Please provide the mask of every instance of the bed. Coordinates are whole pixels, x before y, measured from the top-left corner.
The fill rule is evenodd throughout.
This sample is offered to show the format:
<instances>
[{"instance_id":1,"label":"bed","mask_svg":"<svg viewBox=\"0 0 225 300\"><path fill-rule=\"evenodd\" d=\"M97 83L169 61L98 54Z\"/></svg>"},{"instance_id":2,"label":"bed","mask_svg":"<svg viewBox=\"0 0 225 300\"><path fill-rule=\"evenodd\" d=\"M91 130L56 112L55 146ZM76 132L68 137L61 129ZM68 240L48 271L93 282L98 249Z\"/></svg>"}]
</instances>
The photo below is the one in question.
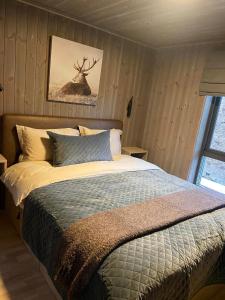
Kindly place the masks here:
<instances>
[{"instance_id":1,"label":"bed","mask_svg":"<svg viewBox=\"0 0 225 300\"><path fill-rule=\"evenodd\" d=\"M90 162L86 164L76 165L56 169L48 162L24 163L16 164L20 150L15 130L16 124L38 128L55 128L79 125L103 129L122 128L122 122L115 120L103 120L48 117L16 115L4 115L2 121L2 153L7 158L9 166L8 173L8 178L15 183L13 193L19 199L23 201L20 217L22 224L22 237L35 256L44 267L61 297L65 299L115 299L119 300L144 299L157 300L170 299L184 300L191 299L196 292L205 285L216 283L225 283L224 251L225 233L225 214L224 201L219 195L207 194L191 184L167 173L153 164L134 158L122 155L109 162ZM65 281L57 281L55 269L55 261L62 258L59 245L64 237L64 232L83 220L94 217L93 224L98 224L97 214L104 217L110 212L118 211L124 213L124 220L128 212L127 207L133 209L131 216L134 223L141 220L138 215L148 216L155 208L158 213L158 208L153 206L159 202L163 206L165 202L169 203L173 195L190 195L190 192L198 194L197 202L201 202L201 196L210 202L209 196L223 203L209 208L164 224L160 223L160 217L150 220L152 228L150 232L145 230L114 245L94 268L86 283L78 282L78 293L69 293ZM6 204L15 222L19 217L18 213L9 198ZM110 236L110 226L106 226L102 235ZM145 204L149 205L147 213L145 208L141 211L140 205ZM82 237L84 243L90 242L87 238ZM158 228L154 226L154 222L159 222ZM161 217L167 211L162 209ZM136 226L130 223L129 229ZM75 265L71 264L69 269L73 269Z\"/></svg>"}]
</instances>

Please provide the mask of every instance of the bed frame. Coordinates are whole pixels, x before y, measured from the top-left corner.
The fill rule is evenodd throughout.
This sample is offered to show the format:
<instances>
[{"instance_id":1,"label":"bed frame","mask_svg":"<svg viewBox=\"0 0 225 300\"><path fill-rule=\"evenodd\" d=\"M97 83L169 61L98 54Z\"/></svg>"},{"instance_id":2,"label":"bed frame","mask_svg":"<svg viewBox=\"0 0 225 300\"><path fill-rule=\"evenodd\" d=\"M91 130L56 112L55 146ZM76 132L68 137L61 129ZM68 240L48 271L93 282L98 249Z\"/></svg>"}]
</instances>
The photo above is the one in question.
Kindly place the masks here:
<instances>
[{"instance_id":1,"label":"bed frame","mask_svg":"<svg viewBox=\"0 0 225 300\"><path fill-rule=\"evenodd\" d=\"M1 117L0 128L1 136L0 134L1 149L0 153L2 153L7 159L8 166L15 164L21 151L16 132L16 124L20 125L29 126L35 128L41 128L45 129L50 128L66 128L70 127L74 128L78 125L86 126L90 128L109 129L113 128L122 129L123 126L122 121L116 120L80 118L53 117L49 116L20 115L19 114L6 114ZM5 207L11 221L19 234L20 233L22 214L22 209L15 206L12 200L10 193L6 190L5 201ZM218 299L224 299L224 285L214 285L209 287L204 288L202 293L195 296L192 300L211 300L215 296L219 295ZM39 265L39 268L53 292L57 300L60 300L61 298L51 281L44 266L41 264L33 254L30 249L31 248L25 244L32 255ZM222 290L221 296L217 292Z\"/></svg>"},{"instance_id":2,"label":"bed frame","mask_svg":"<svg viewBox=\"0 0 225 300\"><path fill-rule=\"evenodd\" d=\"M91 128L108 129L114 128L118 129L122 129L123 125L122 121L110 119L102 119L80 118L76 118L48 116L31 115L13 114L6 114L1 117L1 149L0 153L7 159L7 163L8 167L16 163L18 160L19 155L21 151L16 131L16 125L29 126L29 127L45 129L52 128L75 128L79 125ZM20 232L20 221L22 218L22 209L19 207L15 207L10 194L6 189L5 198L5 209L11 221L19 234Z\"/></svg>"},{"instance_id":3,"label":"bed frame","mask_svg":"<svg viewBox=\"0 0 225 300\"><path fill-rule=\"evenodd\" d=\"M123 125L122 121L117 120L105 119L77 118L57 117L47 116L12 114L6 114L1 117L0 129L1 129L0 141L1 149L0 153L7 159L7 165L8 167L16 163L18 160L19 155L21 151L16 131L16 125L29 126L29 127L46 129L51 128L75 128L79 125L91 128L108 129L114 128L118 129L122 129ZM23 210L22 207L16 207L9 192L6 189L5 194L5 208L6 212L19 235L21 235L21 223ZM60 300L61 298L51 281L44 266L41 264L33 254L28 245L24 242L26 246L38 264L41 272L45 278L49 286L53 292L56 298Z\"/></svg>"}]
</instances>

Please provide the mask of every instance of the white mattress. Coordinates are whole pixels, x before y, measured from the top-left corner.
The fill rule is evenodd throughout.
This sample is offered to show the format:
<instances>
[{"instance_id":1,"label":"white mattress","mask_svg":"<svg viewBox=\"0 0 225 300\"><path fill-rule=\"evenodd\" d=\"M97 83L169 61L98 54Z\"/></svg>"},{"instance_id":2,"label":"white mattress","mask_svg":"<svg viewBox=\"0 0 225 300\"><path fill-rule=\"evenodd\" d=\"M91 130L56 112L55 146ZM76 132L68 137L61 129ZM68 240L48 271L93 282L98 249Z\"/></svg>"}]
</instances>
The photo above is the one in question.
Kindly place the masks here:
<instances>
[{"instance_id":1,"label":"white mattress","mask_svg":"<svg viewBox=\"0 0 225 300\"><path fill-rule=\"evenodd\" d=\"M65 180L81 178L104 175L102 174L119 173L129 171L133 171L153 169L160 169L157 166L143 160L125 155L121 155L119 156L115 156L113 161L105 161L91 162L67 166L61 167L53 167L48 161L30 161L17 163L7 169L1 177L1 179L11 193L16 206L21 205L23 201L29 194L34 189L53 183Z\"/></svg>"}]
</instances>

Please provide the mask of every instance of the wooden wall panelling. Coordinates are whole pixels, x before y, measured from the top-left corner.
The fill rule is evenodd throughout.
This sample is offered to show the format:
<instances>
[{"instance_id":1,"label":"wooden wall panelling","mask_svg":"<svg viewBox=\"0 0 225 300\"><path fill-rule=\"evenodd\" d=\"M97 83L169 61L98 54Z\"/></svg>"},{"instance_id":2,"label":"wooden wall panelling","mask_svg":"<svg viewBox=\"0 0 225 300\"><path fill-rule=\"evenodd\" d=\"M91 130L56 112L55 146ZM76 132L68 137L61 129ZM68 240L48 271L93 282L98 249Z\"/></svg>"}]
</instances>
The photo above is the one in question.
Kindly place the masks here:
<instances>
[{"instance_id":1,"label":"wooden wall panelling","mask_svg":"<svg viewBox=\"0 0 225 300\"><path fill-rule=\"evenodd\" d=\"M193 47L191 51L188 51L187 61L185 66L186 72L183 87L183 101L180 105L182 110L181 115L181 125L178 132L178 137L180 142L177 146L174 155L177 159L177 163L173 161L172 168L173 172L177 172L178 174L182 174L182 177L186 178L188 175L189 169L193 155L196 139L204 106L204 98L199 96L199 84L203 67L207 52L207 48Z\"/></svg>"},{"instance_id":2,"label":"wooden wall panelling","mask_svg":"<svg viewBox=\"0 0 225 300\"><path fill-rule=\"evenodd\" d=\"M4 93L0 94L0 113L16 113L39 114L63 116L72 116L104 118L117 118L125 121L125 144L136 145L140 137L134 130L143 126L143 118L141 112L146 110L148 98L146 92L143 92L143 88L151 75L152 69L148 65L153 54L152 50L85 25L12 0L2 0L0 4L0 36L3 42L0 46L0 79L4 87ZM104 53L99 94L99 99L96 106L88 106L46 101L50 40L51 34L103 49ZM126 120L126 107L129 99L134 94L134 108L130 119Z\"/></svg>"},{"instance_id":3,"label":"wooden wall panelling","mask_svg":"<svg viewBox=\"0 0 225 300\"><path fill-rule=\"evenodd\" d=\"M149 101L149 106L147 112L146 122L144 134L143 139L143 146L149 150L149 154L148 158L156 163L159 163L155 159L154 155L154 151L163 151L163 149L159 149L158 145L156 144L157 142L157 133L153 128L154 125L160 123L160 119L159 119L161 115L162 105L160 105L160 101L162 101L163 97L161 96L160 98L160 96L162 92L160 92L161 80L163 78L159 78L165 73L162 73L162 67L163 69L165 63L162 55L159 61L159 57L157 55L153 73L152 86L150 90ZM155 112L158 111L158 113Z\"/></svg>"},{"instance_id":4,"label":"wooden wall panelling","mask_svg":"<svg viewBox=\"0 0 225 300\"><path fill-rule=\"evenodd\" d=\"M130 75L132 79L130 81L131 85L129 87L128 93L129 97L125 103L124 112L125 110L124 117L124 122L127 126L127 131L125 136L124 137L124 143L125 145L129 145L128 137L131 136L131 138L130 142L132 143L133 137L136 133L136 128L133 128L132 124L135 122L135 116L137 111L138 93L139 83L137 77L138 79L138 70L141 70L140 61L140 57L138 54L138 45L131 53L135 58L135 55L138 59L136 61L134 59L130 70ZM127 118L126 113L127 106L129 99L130 101L131 96L133 96L133 103L132 112L130 118Z\"/></svg>"},{"instance_id":5,"label":"wooden wall panelling","mask_svg":"<svg viewBox=\"0 0 225 300\"><path fill-rule=\"evenodd\" d=\"M112 69L111 66L109 69L109 62L113 55L112 54L112 47L111 49L112 38L111 36L107 36L107 37L104 44L104 48L105 50L103 56L103 61L101 77L101 83L99 91L99 101L97 105L98 115L98 117L101 117L105 113L107 114L108 107L104 107L107 105L110 105L109 102L110 97L109 96L110 94L111 82L110 78Z\"/></svg>"},{"instance_id":6,"label":"wooden wall panelling","mask_svg":"<svg viewBox=\"0 0 225 300\"><path fill-rule=\"evenodd\" d=\"M154 63L154 55L149 56L149 53L146 51L141 57L140 64L139 73L137 78L141 77L142 79L141 81L137 80L136 81L138 84L138 88L136 89L136 93L134 93L134 94L136 101L134 102L135 106L134 105L135 110L134 117L133 121L131 122L133 135L133 140L135 140L137 145L141 146L144 129L145 121L147 117L146 111L147 113L145 102L148 97L150 88L152 85L152 74ZM140 47L139 50L140 52Z\"/></svg>"},{"instance_id":7,"label":"wooden wall panelling","mask_svg":"<svg viewBox=\"0 0 225 300\"><path fill-rule=\"evenodd\" d=\"M57 23L57 33L56 35L60 37L65 37L66 33L66 21L64 18L60 17L59 16ZM59 114L57 115L61 115L66 116L68 115L67 111L69 107L71 104L64 105L66 104L62 103L57 103L58 105L57 104ZM63 64L63 60L61 63Z\"/></svg>"},{"instance_id":8,"label":"wooden wall panelling","mask_svg":"<svg viewBox=\"0 0 225 300\"><path fill-rule=\"evenodd\" d=\"M167 109L171 104L168 102L172 101L172 97L173 97L173 106L172 106L170 118L166 119L165 116L165 122L171 121L171 126L166 127L165 131L167 138L167 143L164 144L165 153L164 162L169 169L173 172L174 168L179 162L180 157L179 156L180 152L177 153L176 144L174 138L180 146L182 142L182 138L180 135L180 130L183 130L183 124L185 121L183 118L184 109L186 104L182 103L184 99L184 90L183 86L188 84L184 82L188 80L186 76L186 66L188 63L188 57L187 52L183 57L178 50L173 58L173 64L179 67L172 70L171 78L175 77L175 86L172 78L172 83L170 80L170 85L173 91L173 84L175 88L175 90L172 96L168 98L166 94L164 94L165 99L167 99ZM171 160L168 149L174 152L174 158L176 158L175 164ZM163 121L162 124L164 126L166 125Z\"/></svg>"},{"instance_id":9,"label":"wooden wall panelling","mask_svg":"<svg viewBox=\"0 0 225 300\"><path fill-rule=\"evenodd\" d=\"M117 109L118 101L117 94L118 96L118 90L117 86L118 86L119 73L120 71L123 53L123 44L122 40L119 40L112 36L111 39L110 44L112 45L116 45L113 47L109 46L111 50L110 56L108 58L108 64L106 65L109 65L111 60L113 61L117 61L117 64L114 64L111 69L106 68L105 71L107 74L106 91L105 89L106 94L104 98L105 103L103 113L109 117L110 113L110 111L114 117L115 115L115 118L121 118L120 113ZM108 100L113 98L116 100L112 102ZM109 95L109 97L106 96Z\"/></svg>"},{"instance_id":10,"label":"wooden wall panelling","mask_svg":"<svg viewBox=\"0 0 225 300\"><path fill-rule=\"evenodd\" d=\"M177 61L180 66L180 73L178 78L176 82L177 90L175 96L175 100L176 102L174 108L173 114L174 126L171 132L168 133L168 137L169 141L170 151L173 152L173 161L170 160L169 167L173 173L177 170L179 172L180 159L184 159L181 157L185 154L181 151L182 143L185 143L185 139L187 142L187 137L185 136L183 131L185 127L189 121L188 116L188 107L186 101L190 104L191 99L189 99L188 94L188 88L186 91L184 87L186 86L190 87L190 82L189 84L190 77L188 73L187 74L187 69L192 63L189 58L189 53L185 51L177 54L178 61ZM167 144L165 146L165 153L168 149ZM168 100L166 94L164 94L164 98ZM184 162L183 169L186 167ZM162 126L165 125L162 121ZM164 163L164 160L161 161Z\"/></svg>"},{"instance_id":11,"label":"wooden wall panelling","mask_svg":"<svg viewBox=\"0 0 225 300\"><path fill-rule=\"evenodd\" d=\"M0 42L1 40L0 47L0 84L3 85L4 79L4 57L5 39L5 3L6 2L2 1L0 3ZM4 110L3 103L3 92L0 92L0 116L3 112L3 108Z\"/></svg>"},{"instance_id":12,"label":"wooden wall panelling","mask_svg":"<svg viewBox=\"0 0 225 300\"><path fill-rule=\"evenodd\" d=\"M123 41L121 46L120 67L119 73L118 75L117 90L116 88L117 93L116 97L117 101L114 105L114 115L117 115L119 119L123 120L125 112L125 106L129 96L129 87L127 86L128 82L128 73L127 69L129 68L129 61L128 54L126 57L125 53L130 53L126 50L128 50L128 44ZM126 88L124 86L125 84Z\"/></svg>"},{"instance_id":13,"label":"wooden wall panelling","mask_svg":"<svg viewBox=\"0 0 225 300\"><path fill-rule=\"evenodd\" d=\"M125 89L123 105L123 112L124 110L123 121L124 127L126 128L126 132L124 132L123 139L123 144L125 145L129 145L128 136L133 134L131 132L129 135L130 129L130 120L132 119L127 119L126 114L126 110L127 104L130 98L133 94L134 88L134 78L135 62L134 57L136 52L135 49L129 45L129 44L125 46L125 50L126 49L124 53L125 53L129 54L124 56L125 72L127 76L124 82L126 88ZM134 113L134 108L132 111L132 116Z\"/></svg>"},{"instance_id":14,"label":"wooden wall panelling","mask_svg":"<svg viewBox=\"0 0 225 300\"><path fill-rule=\"evenodd\" d=\"M141 47L137 45L135 49L130 46L127 42L124 46L124 54L122 58L121 69L121 76L119 81L117 98L119 107L122 107L118 110L123 113L120 117L123 121L126 128L126 132L123 137L123 145L141 145L141 138L144 126L145 115L146 109L146 102L149 91L150 75L152 71L152 62L153 54L150 56L148 50L143 51ZM127 104L133 95L133 107L131 117L128 119L126 115ZM124 81L126 88L121 89L120 84L124 85Z\"/></svg>"},{"instance_id":15,"label":"wooden wall panelling","mask_svg":"<svg viewBox=\"0 0 225 300\"><path fill-rule=\"evenodd\" d=\"M13 112L15 103L15 55L16 33L16 5L15 1L7 1L6 4L5 31L5 42L4 63L4 67L3 65L4 71L4 112Z\"/></svg>"},{"instance_id":16,"label":"wooden wall panelling","mask_svg":"<svg viewBox=\"0 0 225 300\"><path fill-rule=\"evenodd\" d=\"M175 63L171 57L169 60L167 53L163 53L157 57L157 62L155 70L155 81L153 81L154 89L150 95L150 99L154 98L153 99L150 107L149 126L146 126L147 134L147 139L145 134L146 143L150 143L148 142L151 141L150 150L150 159L156 163L162 165L166 155L171 147L173 147L173 141L172 134L176 134L173 129L173 125L176 123L173 116L172 122L168 122L169 112L170 104L174 112L176 106L175 103L171 103L173 99L170 98L171 84L169 81L172 76L175 84L173 89L177 89L178 83L174 73L172 73L173 67ZM177 72L178 76L180 79L182 69L178 67ZM154 124L157 128L157 130L153 129ZM165 168L169 166L164 165ZM164 135L164 138L161 136ZM148 147L148 144L145 146ZM169 132L167 131L169 128Z\"/></svg>"},{"instance_id":17,"label":"wooden wall panelling","mask_svg":"<svg viewBox=\"0 0 225 300\"><path fill-rule=\"evenodd\" d=\"M195 106L193 104L190 106L193 117L189 123L190 128L189 133L189 137L191 141L196 141L197 143L197 137L198 139L198 143L200 142L199 137L201 140L201 136L199 136L199 131L204 129L200 128L200 123L203 127L204 125L205 124L201 124L202 120L202 118L205 118L205 112L207 115L207 108L208 104L208 102L206 107L205 105L207 100L203 97L196 96L199 95L199 81L201 77L202 73L202 69L204 68L206 57L207 59L209 52L215 47L211 46L213 45L202 48L199 49L198 57L196 65L195 73L193 77L193 83L196 97ZM189 176L193 171L192 165L193 159L196 159L196 143L191 143L187 146L189 147L189 152L190 154L188 158L190 162L187 162L187 175ZM195 129L196 130L191 130L191 128L193 128L195 120L197 120L198 124ZM202 67L199 68L198 65Z\"/></svg>"},{"instance_id":18,"label":"wooden wall panelling","mask_svg":"<svg viewBox=\"0 0 225 300\"><path fill-rule=\"evenodd\" d=\"M111 68L109 69L105 68L105 73L107 73L107 79L108 79L106 83L106 94L109 95L108 98L104 97L104 100L108 102L104 105L104 111L103 113L108 116L109 116L111 112L116 118L118 117L119 119L118 113L116 110L118 103L117 95L118 89L117 90L119 74L120 70L122 57L123 53L123 44L122 40L119 40L112 36L110 39L110 44L111 53L110 54L108 58L108 62L107 65L109 65L111 60L113 61L117 61L117 64L113 64ZM109 101L109 99L115 99L115 101ZM112 45L114 45L114 47L111 46Z\"/></svg>"},{"instance_id":19,"label":"wooden wall panelling","mask_svg":"<svg viewBox=\"0 0 225 300\"><path fill-rule=\"evenodd\" d=\"M201 74L208 51L214 47L214 45L191 46L161 49L156 52L144 47L82 24L12 0L1 0L0 5L0 81L4 88L4 93L0 93L0 114L12 112L19 113L106 118L117 118L124 121L124 134L123 141L124 145L137 145L149 149L149 159L164 168L168 171L185 178L187 177L193 154L195 141L204 103L203 98L198 96L198 88ZM104 53L99 94L99 99L96 106L88 106L46 101L50 38L52 34L103 49ZM126 114L127 104L131 96L134 96L133 109L131 117L127 119Z\"/></svg>"},{"instance_id":20,"label":"wooden wall panelling","mask_svg":"<svg viewBox=\"0 0 225 300\"><path fill-rule=\"evenodd\" d=\"M183 92L183 99L185 99L183 104L181 104L182 114L181 126L178 133L180 141L180 145L176 149L175 155L178 159L178 165L173 164L173 170L177 169L178 175L183 173L183 177L187 178L192 158L193 151L195 146L196 138L200 122L204 107L205 102L203 97L199 97L199 82L204 64L204 60L205 56L204 50L203 50L196 47L191 50L193 51L188 53L187 59L186 70L189 68L190 71L185 74L185 81L183 86L187 85L189 88ZM185 154L185 163L182 161ZM185 122L185 115L188 116ZM203 60L199 61L202 56Z\"/></svg>"},{"instance_id":21,"label":"wooden wall panelling","mask_svg":"<svg viewBox=\"0 0 225 300\"><path fill-rule=\"evenodd\" d=\"M125 112L125 116L124 122L126 123L125 119L126 121L127 119L127 125L128 131L127 129L127 134L125 137L125 144L128 145L129 143L128 137L131 137L130 142L132 143L133 139L134 141L134 136L136 136L137 128L135 128L135 122L138 109L138 103L139 99L138 98L140 90L141 82L138 80L140 72L142 72L143 71L141 67L141 57L139 54L139 47L137 46L133 55L137 57L137 60L133 62L133 67L131 72L131 76L134 78L130 81L134 83L131 87L131 91L130 92L133 97L133 110L130 118L128 119L126 115L127 102L126 104L125 102L125 109L124 107Z\"/></svg>"},{"instance_id":22,"label":"wooden wall panelling","mask_svg":"<svg viewBox=\"0 0 225 300\"><path fill-rule=\"evenodd\" d=\"M57 16L53 14L48 14L48 20L47 29L48 31L47 40L46 55L47 59L46 63L47 67L45 68L46 80L45 89L44 102L47 98L47 93L48 71L48 67L50 55L50 36L54 34L55 34L57 26ZM45 105L44 106L44 115L54 115L53 112L53 107L54 103L50 101L46 101Z\"/></svg>"},{"instance_id":23,"label":"wooden wall panelling","mask_svg":"<svg viewBox=\"0 0 225 300\"><path fill-rule=\"evenodd\" d=\"M183 178L187 178L193 155L196 138L204 106L204 98L199 95L199 84L205 60L210 50L213 46L206 45L204 46L194 46L175 48L162 49L157 52L150 92L149 97L149 105L148 107L144 133L141 145L149 150L149 160L159 165L167 171Z\"/></svg>"},{"instance_id":24,"label":"wooden wall panelling","mask_svg":"<svg viewBox=\"0 0 225 300\"><path fill-rule=\"evenodd\" d=\"M58 16L51 14L49 14L48 21L48 63L47 61L48 66L46 70L48 76L49 72L50 57L50 40L52 35L56 35L57 33L57 26ZM58 115L58 116L60 115L59 104L55 102L48 101L47 100L45 104L46 110L46 114ZM46 93L45 100L47 99L47 87L46 89ZM47 83L48 85L48 82Z\"/></svg>"},{"instance_id":25,"label":"wooden wall panelling","mask_svg":"<svg viewBox=\"0 0 225 300\"><path fill-rule=\"evenodd\" d=\"M47 85L46 84L47 80L46 73L47 60L48 36L48 14L44 11L39 11L38 19L37 38L36 62L35 79L35 85L34 108L34 114L44 114L44 102L46 99L46 89Z\"/></svg>"},{"instance_id":26,"label":"wooden wall panelling","mask_svg":"<svg viewBox=\"0 0 225 300\"><path fill-rule=\"evenodd\" d=\"M28 16L27 29L27 34L26 57L26 69L25 78L26 82L25 89L25 95L24 112L28 114L30 114L34 113L35 90L36 88L36 62L37 54L36 56L37 48L37 43L38 21L38 13L36 9L32 7L28 7L28 11L27 12Z\"/></svg>"},{"instance_id":27,"label":"wooden wall panelling","mask_svg":"<svg viewBox=\"0 0 225 300\"><path fill-rule=\"evenodd\" d=\"M74 31L73 26L74 28L74 22L72 22L72 21L68 19L66 23L66 34L65 36L70 40L74 40ZM67 112L68 117L72 117L73 115L73 106L75 106L71 104L68 108L69 108Z\"/></svg>"},{"instance_id":28,"label":"wooden wall panelling","mask_svg":"<svg viewBox=\"0 0 225 300\"><path fill-rule=\"evenodd\" d=\"M19 113L24 113L25 94L26 80L26 58L27 50L26 52L27 42L28 23L27 7L22 6L24 5L18 4L17 7L16 31L16 48L15 59L16 63L15 70L15 111Z\"/></svg>"}]
</instances>

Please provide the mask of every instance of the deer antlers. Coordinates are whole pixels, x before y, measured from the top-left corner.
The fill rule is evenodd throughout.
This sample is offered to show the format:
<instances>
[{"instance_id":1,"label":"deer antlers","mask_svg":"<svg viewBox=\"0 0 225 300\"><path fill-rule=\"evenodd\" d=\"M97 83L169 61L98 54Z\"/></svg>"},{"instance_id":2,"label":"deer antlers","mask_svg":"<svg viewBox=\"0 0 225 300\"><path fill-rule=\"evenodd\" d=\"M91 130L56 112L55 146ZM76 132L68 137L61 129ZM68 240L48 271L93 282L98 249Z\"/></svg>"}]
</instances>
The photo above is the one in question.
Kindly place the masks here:
<instances>
[{"instance_id":1,"label":"deer antlers","mask_svg":"<svg viewBox=\"0 0 225 300\"><path fill-rule=\"evenodd\" d=\"M100 59L94 59L94 57L91 65L89 60L89 64L88 68L85 69L84 66L85 66L85 62L89 59L85 57L83 57L83 61L81 66L80 67L78 60L76 64L74 64L74 69L78 71L79 73L83 73L88 71L92 69L97 63Z\"/></svg>"},{"instance_id":2,"label":"deer antlers","mask_svg":"<svg viewBox=\"0 0 225 300\"><path fill-rule=\"evenodd\" d=\"M85 57L83 57L83 61L81 66L80 67L79 63L77 59L77 64L74 64L74 69L78 71L79 72L81 72L83 68L86 61L87 60L89 59Z\"/></svg>"},{"instance_id":3,"label":"deer antlers","mask_svg":"<svg viewBox=\"0 0 225 300\"><path fill-rule=\"evenodd\" d=\"M89 67L83 70L83 72L86 72L93 68L97 63L100 59L97 60L93 58L92 64L91 65L89 61Z\"/></svg>"}]
</instances>

